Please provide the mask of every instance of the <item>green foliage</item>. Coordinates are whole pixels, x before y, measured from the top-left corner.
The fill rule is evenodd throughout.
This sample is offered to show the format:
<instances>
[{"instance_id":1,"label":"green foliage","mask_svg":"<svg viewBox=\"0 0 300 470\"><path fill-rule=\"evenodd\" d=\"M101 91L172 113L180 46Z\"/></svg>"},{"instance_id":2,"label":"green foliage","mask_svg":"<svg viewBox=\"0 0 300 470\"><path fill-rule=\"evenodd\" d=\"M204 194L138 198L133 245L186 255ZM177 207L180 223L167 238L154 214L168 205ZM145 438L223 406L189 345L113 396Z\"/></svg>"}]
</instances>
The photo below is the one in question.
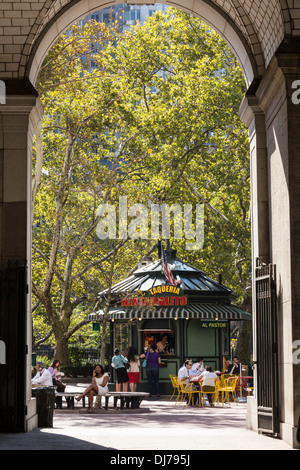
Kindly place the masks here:
<instances>
[{"instance_id":1,"label":"green foliage","mask_svg":"<svg viewBox=\"0 0 300 470\"><path fill-rule=\"evenodd\" d=\"M205 271L213 278L222 273L224 283L236 291L241 304L250 293L250 235L249 206L250 202L249 157L247 133L238 116L238 107L245 91L244 79L234 57L222 39L196 18L172 8L165 14L157 13L145 23L120 34L116 28L91 22L82 28L77 25L59 39L47 56L39 77L38 85L44 109L42 132L43 151L42 172L38 174L41 157L37 144L34 148L35 179L40 181L35 200L33 240L33 292L38 302L34 315L34 334L37 339L53 329L53 340L60 354L65 354L68 342L84 337L87 343L99 340L99 333L91 333L91 327L86 325L85 317L95 306L98 292L122 279L157 240L99 240L95 232L99 219L96 209L105 202L118 206L119 196L127 196L129 206L135 203L152 204L171 203L205 203L205 244L201 251L185 251L185 240L171 239L181 258ZM60 357L62 363L68 359Z\"/></svg>"},{"instance_id":2,"label":"green foliage","mask_svg":"<svg viewBox=\"0 0 300 470\"><path fill-rule=\"evenodd\" d=\"M86 359L85 350L86 349L83 345L79 346L78 345L74 346L69 346L68 351L68 365L72 366L85 365L89 365L95 362L99 364L99 359L95 360L97 361L92 360L91 362L90 358ZM100 356L100 350L99 352L99 358Z\"/></svg>"},{"instance_id":3,"label":"green foliage","mask_svg":"<svg viewBox=\"0 0 300 470\"><path fill-rule=\"evenodd\" d=\"M53 361L49 359L47 355L43 356L37 356L36 359L36 363L38 362L42 362L44 364L45 368L49 368L52 362Z\"/></svg>"}]
</instances>

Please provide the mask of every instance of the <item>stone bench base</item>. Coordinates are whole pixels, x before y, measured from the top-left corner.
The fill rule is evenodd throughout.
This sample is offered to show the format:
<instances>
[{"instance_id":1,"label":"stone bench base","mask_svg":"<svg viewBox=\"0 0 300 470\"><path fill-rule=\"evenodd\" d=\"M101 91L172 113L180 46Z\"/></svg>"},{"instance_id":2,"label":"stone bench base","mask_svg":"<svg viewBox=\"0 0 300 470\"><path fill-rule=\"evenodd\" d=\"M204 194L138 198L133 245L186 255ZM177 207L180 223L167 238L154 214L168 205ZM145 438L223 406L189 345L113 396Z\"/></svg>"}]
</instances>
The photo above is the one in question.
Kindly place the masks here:
<instances>
[{"instance_id":1,"label":"stone bench base","mask_svg":"<svg viewBox=\"0 0 300 470\"><path fill-rule=\"evenodd\" d=\"M141 403L144 398L149 396L149 393L139 392L110 392L105 395L97 395L96 400L95 407L98 408L101 406L101 402L102 396L105 400L105 405L104 407L107 411L109 403L109 398L113 396L113 405L115 409L117 406L118 400L120 400L120 408L122 409L126 407L128 409L139 409ZM55 398L56 404L58 409L62 409L62 398L65 397L67 404L67 408L74 410L74 401L75 397L79 395L79 392L55 392ZM82 403L84 409L85 407L85 398L87 397L82 397Z\"/></svg>"},{"instance_id":2,"label":"stone bench base","mask_svg":"<svg viewBox=\"0 0 300 470\"><path fill-rule=\"evenodd\" d=\"M75 397L80 395L80 393L78 392L55 392L55 401L58 409L62 409L62 398L65 397L66 399L67 404L67 408L75 410L74 409L74 399ZM82 397L82 404L84 408L85 406L85 397Z\"/></svg>"},{"instance_id":3,"label":"stone bench base","mask_svg":"<svg viewBox=\"0 0 300 470\"><path fill-rule=\"evenodd\" d=\"M101 406L101 398L104 397L105 399L105 409L108 410L109 398L113 396L114 402L114 408L116 408L118 400L120 400L120 408L123 409L124 407L132 409L139 409L140 405L142 401L145 397L149 396L149 393L137 392L110 392L104 396L98 395L96 398L96 407Z\"/></svg>"}]
</instances>

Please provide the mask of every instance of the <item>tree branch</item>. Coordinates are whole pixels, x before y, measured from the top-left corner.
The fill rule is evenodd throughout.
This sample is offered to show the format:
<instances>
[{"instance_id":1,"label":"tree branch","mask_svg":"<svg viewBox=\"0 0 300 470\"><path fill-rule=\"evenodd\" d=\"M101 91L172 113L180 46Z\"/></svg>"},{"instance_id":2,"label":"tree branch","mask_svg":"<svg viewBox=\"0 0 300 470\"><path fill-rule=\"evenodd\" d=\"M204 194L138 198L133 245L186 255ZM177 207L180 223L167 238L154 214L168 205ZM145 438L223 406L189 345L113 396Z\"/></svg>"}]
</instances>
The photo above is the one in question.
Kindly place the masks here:
<instances>
[{"instance_id":1,"label":"tree branch","mask_svg":"<svg viewBox=\"0 0 300 470\"><path fill-rule=\"evenodd\" d=\"M53 330L51 327L51 329L44 337L40 339L35 343L35 347L38 347L39 346L49 339L49 337L53 334Z\"/></svg>"},{"instance_id":2,"label":"tree branch","mask_svg":"<svg viewBox=\"0 0 300 470\"><path fill-rule=\"evenodd\" d=\"M197 198L200 202L204 204L210 210L215 213L223 220L227 222L228 222L228 219L218 210L209 203L206 200L192 185L186 176L183 175L182 177L185 182L191 191Z\"/></svg>"}]
</instances>

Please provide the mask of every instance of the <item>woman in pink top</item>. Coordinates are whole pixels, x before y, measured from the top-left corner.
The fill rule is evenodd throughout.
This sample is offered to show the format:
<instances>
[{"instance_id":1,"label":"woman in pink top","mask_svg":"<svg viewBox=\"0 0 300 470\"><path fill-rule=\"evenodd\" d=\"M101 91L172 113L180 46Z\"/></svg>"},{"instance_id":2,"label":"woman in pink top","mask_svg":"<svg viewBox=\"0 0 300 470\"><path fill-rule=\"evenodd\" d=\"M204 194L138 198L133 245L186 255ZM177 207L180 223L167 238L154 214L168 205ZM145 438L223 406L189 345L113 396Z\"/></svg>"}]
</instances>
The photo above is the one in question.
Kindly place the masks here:
<instances>
[{"instance_id":1,"label":"woman in pink top","mask_svg":"<svg viewBox=\"0 0 300 470\"><path fill-rule=\"evenodd\" d=\"M130 391L132 392L136 392L137 388L137 384L139 383L139 368L140 364L139 357L135 348L131 346L130 346L128 350L127 358L130 366L127 372L129 379L129 383Z\"/></svg>"}]
</instances>

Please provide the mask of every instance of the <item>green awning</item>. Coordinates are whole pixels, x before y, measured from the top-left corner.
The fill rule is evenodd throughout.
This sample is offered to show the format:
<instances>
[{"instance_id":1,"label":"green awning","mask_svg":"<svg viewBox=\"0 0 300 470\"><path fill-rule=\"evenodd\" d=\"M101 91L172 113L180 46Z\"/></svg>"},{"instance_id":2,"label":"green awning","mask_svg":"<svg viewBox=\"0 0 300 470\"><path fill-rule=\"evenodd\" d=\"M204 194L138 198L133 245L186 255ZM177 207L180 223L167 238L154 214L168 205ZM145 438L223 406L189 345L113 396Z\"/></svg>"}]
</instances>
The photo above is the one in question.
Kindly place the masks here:
<instances>
[{"instance_id":1,"label":"green awning","mask_svg":"<svg viewBox=\"0 0 300 470\"><path fill-rule=\"evenodd\" d=\"M144 308L138 309L111 308L108 315L108 319L114 320L151 319L163 319L167 318L178 319L190 319L213 320L251 320L253 316L249 313L244 311L233 305L227 305L209 303L203 304L187 305L183 307L168 307L148 309ZM88 315L88 321L101 322L105 311L101 310L96 313Z\"/></svg>"}]
</instances>

